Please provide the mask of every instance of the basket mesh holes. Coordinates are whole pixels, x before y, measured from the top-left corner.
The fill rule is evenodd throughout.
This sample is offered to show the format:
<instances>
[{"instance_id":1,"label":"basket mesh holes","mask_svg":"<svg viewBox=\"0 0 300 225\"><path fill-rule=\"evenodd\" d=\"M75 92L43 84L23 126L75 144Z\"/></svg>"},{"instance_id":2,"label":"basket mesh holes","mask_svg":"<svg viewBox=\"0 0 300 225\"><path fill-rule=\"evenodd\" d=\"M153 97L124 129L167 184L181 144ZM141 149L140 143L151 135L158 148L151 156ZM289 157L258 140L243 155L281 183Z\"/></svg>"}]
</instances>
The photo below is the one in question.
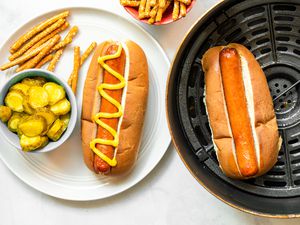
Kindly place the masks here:
<instances>
[{"instance_id":1,"label":"basket mesh holes","mask_svg":"<svg viewBox=\"0 0 300 225\"><path fill-rule=\"evenodd\" d=\"M300 153L300 149L296 149L291 151L290 150L290 154L297 154L297 155Z\"/></svg>"},{"instance_id":2,"label":"basket mesh holes","mask_svg":"<svg viewBox=\"0 0 300 225\"><path fill-rule=\"evenodd\" d=\"M277 161L275 165L276 166L283 166L284 164L285 163L281 161Z\"/></svg>"},{"instance_id":3,"label":"basket mesh holes","mask_svg":"<svg viewBox=\"0 0 300 225\"><path fill-rule=\"evenodd\" d=\"M294 49L293 52L298 55L300 56L300 50Z\"/></svg>"},{"instance_id":4,"label":"basket mesh holes","mask_svg":"<svg viewBox=\"0 0 300 225\"><path fill-rule=\"evenodd\" d=\"M294 138L296 139L292 139L288 141L289 146L290 145L294 144L298 142L298 138Z\"/></svg>"},{"instance_id":5,"label":"basket mesh holes","mask_svg":"<svg viewBox=\"0 0 300 225\"><path fill-rule=\"evenodd\" d=\"M296 7L291 5L276 5L272 8L276 11L296 11Z\"/></svg>"},{"instance_id":6,"label":"basket mesh holes","mask_svg":"<svg viewBox=\"0 0 300 225\"><path fill-rule=\"evenodd\" d=\"M267 43L271 40L269 38L265 38L260 40L259 39L256 43L257 45L261 45L265 43Z\"/></svg>"},{"instance_id":7,"label":"basket mesh holes","mask_svg":"<svg viewBox=\"0 0 300 225\"><path fill-rule=\"evenodd\" d=\"M252 32L253 37L254 36L264 34L269 31L268 30L267 28L262 28L264 29L260 29Z\"/></svg>"},{"instance_id":8,"label":"basket mesh holes","mask_svg":"<svg viewBox=\"0 0 300 225\"><path fill-rule=\"evenodd\" d=\"M270 187L283 187L287 185L288 184L284 181L280 181L278 182L274 181L270 181L266 180L265 182L264 180L264 185Z\"/></svg>"},{"instance_id":9,"label":"basket mesh holes","mask_svg":"<svg viewBox=\"0 0 300 225\"><path fill-rule=\"evenodd\" d=\"M283 52L288 50L288 48L287 47L279 46L278 48L277 46L277 51L279 51Z\"/></svg>"},{"instance_id":10,"label":"basket mesh holes","mask_svg":"<svg viewBox=\"0 0 300 225\"><path fill-rule=\"evenodd\" d=\"M192 118L195 118L196 117L195 106L195 101L194 97L190 96L188 99L189 108L189 112Z\"/></svg>"},{"instance_id":11,"label":"basket mesh holes","mask_svg":"<svg viewBox=\"0 0 300 225\"><path fill-rule=\"evenodd\" d=\"M285 16L275 16L274 19L276 21L288 21L289 22L294 20L294 18L293 17Z\"/></svg>"},{"instance_id":12,"label":"basket mesh holes","mask_svg":"<svg viewBox=\"0 0 300 225\"><path fill-rule=\"evenodd\" d=\"M201 97L199 102L201 114L204 115L206 115L206 109L204 103L204 97Z\"/></svg>"},{"instance_id":13,"label":"basket mesh holes","mask_svg":"<svg viewBox=\"0 0 300 225\"><path fill-rule=\"evenodd\" d=\"M245 17L249 17L254 15L259 14L265 11L265 8L263 7L254 7L252 8L251 8L244 12L243 15Z\"/></svg>"},{"instance_id":14,"label":"basket mesh holes","mask_svg":"<svg viewBox=\"0 0 300 225\"><path fill-rule=\"evenodd\" d=\"M267 175L280 176L286 175L285 174L285 172L283 171L272 171L272 170L268 172Z\"/></svg>"},{"instance_id":15,"label":"basket mesh holes","mask_svg":"<svg viewBox=\"0 0 300 225\"><path fill-rule=\"evenodd\" d=\"M297 169L293 171L293 174L299 174L300 173L300 169Z\"/></svg>"},{"instance_id":16,"label":"basket mesh holes","mask_svg":"<svg viewBox=\"0 0 300 225\"><path fill-rule=\"evenodd\" d=\"M265 54L271 52L271 49L269 48L264 48L266 49L262 49L261 52L260 50L261 54Z\"/></svg>"},{"instance_id":17,"label":"basket mesh holes","mask_svg":"<svg viewBox=\"0 0 300 225\"><path fill-rule=\"evenodd\" d=\"M292 160L291 162L292 164L296 164L300 163L300 159L295 159L297 160Z\"/></svg>"},{"instance_id":18,"label":"basket mesh holes","mask_svg":"<svg viewBox=\"0 0 300 225\"><path fill-rule=\"evenodd\" d=\"M276 40L279 41L287 42L291 39L289 37L283 36L280 36L276 37Z\"/></svg>"},{"instance_id":19,"label":"basket mesh holes","mask_svg":"<svg viewBox=\"0 0 300 225\"><path fill-rule=\"evenodd\" d=\"M197 137L200 141L202 143L206 146L208 145L208 143L206 139L204 138L204 134L203 134L201 129L200 126L196 126L195 128L195 132Z\"/></svg>"},{"instance_id":20,"label":"basket mesh holes","mask_svg":"<svg viewBox=\"0 0 300 225\"><path fill-rule=\"evenodd\" d=\"M291 27L283 26L276 26L275 29L275 31L292 31L292 28Z\"/></svg>"},{"instance_id":21,"label":"basket mesh holes","mask_svg":"<svg viewBox=\"0 0 300 225\"><path fill-rule=\"evenodd\" d=\"M246 25L248 25L248 27L252 27L258 25L263 24L268 20L265 18L261 18L250 22Z\"/></svg>"}]
</instances>

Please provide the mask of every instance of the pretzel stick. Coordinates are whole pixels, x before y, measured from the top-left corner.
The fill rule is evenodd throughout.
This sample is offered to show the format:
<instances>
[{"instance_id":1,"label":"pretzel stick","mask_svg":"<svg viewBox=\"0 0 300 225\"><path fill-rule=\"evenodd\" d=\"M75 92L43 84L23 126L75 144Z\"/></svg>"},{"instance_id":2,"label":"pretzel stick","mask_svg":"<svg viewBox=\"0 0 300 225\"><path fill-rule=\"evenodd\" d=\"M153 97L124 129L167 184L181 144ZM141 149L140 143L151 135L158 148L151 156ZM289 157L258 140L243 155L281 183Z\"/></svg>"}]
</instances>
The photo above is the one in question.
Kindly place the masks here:
<instances>
[{"instance_id":1,"label":"pretzel stick","mask_svg":"<svg viewBox=\"0 0 300 225\"><path fill-rule=\"evenodd\" d=\"M174 6L173 10L172 17L174 21L178 19L179 13L179 1L178 0L174 0Z\"/></svg>"},{"instance_id":2,"label":"pretzel stick","mask_svg":"<svg viewBox=\"0 0 300 225\"><path fill-rule=\"evenodd\" d=\"M53 55L51 55L53 54L49 55L43 58L35 67L35 68L39 69L40 68L45 64L53 59Z\"/></svg>"},{"instance_id":3,"label":"pretzel stick","mask_svg":"<svg viewBox=\"0 0 300 225\"><path fill-rule=\"evenodd\" d=\"M80 64L80 48L79 46L75 46L74 51L74 66L73 71L71 75L71 84L72 84L71 86L74 93L76 94L78 79Z\"/></svg>"},{"instance_id":4,"label":"pretzel stick","mask_svg":"<svg viewBox=\"0 0 300 225\"><path fill-rule=\"evenodd\" d=\"M85 61L89 56L95 48L97 45L96 41L95 43L94 41L86 50L82 55L81 58L80 65L84 65L83 64Z\"/></svg>"},{"instance_id":5,"label":"pretzel stick","mask_svg":"<svg viewBox=\"0 0 300 225\"><path fill-rule=\"evenodd\" d=\"M140 1L130 0L120 0L121 5L126 6L134 7L138 7L140 5Z\"/></svg>"},{"instance_id":6,"label":"pretzel stick","mask_svg":"<svg viewBox=\"0 0 300 225\"><path fill-rule=\"evenodd\" d=\"M47 70L52 72L54 71L57 64L63 52L63 49L58 50L56 53L55 53L53 58L50 62L49 66L48 66Z\"/></svg>"},{"instance_id":7,"label":"pretzel stick","mask_svg":"<svg viewBox=\"0 0 300 225\"><path fill-rule=\"evenodd\" d=\"M145 12L145 17L149 17L150 15L150 11L151 7L150 4L150 0L148 0L146 1Z\"/></svg>"},{"instance_id":8,"label":"pretzel stick","mask_svg":"<svg viewBox=\"0 0 300 225\"><path fill-rule=\"evenodd\" d=\"M162 18L163 13L165 12L171 3L171 1L167 1L164 8L159 8L157 13L156 16L155 22L156 20L156 22L160 22Z\"/></svg>"},{"instance_id":9,"label":"pretzel stick","mask_svg":"<svg viewBox=\"0 0 300 225\"><path fill-rule=\"evenodd\" d=\"M184 3L180 2L180 15L181 17L185 17L186 15L186 5Z\"/></svg>"},{"instance_id":10,"label":"pretzel stick","mask_svg":"<svg viewBox=\"0 0 300 225\"><path fill-rule=\"evenodd\" d=\"M1 69L2 71L12 67L16 65L19 65L23 63L37 55L40 51L48 45L51 40L50 38L50 40L43 44L39 47L27 54L25 54L17 59L13 61L9 62L5 64L0 67L0 71Z\"/></svg>"},{"instance_id":11,"label":"pretzel stick","mask_svg":"<svg viewBox=\"0 0 300 225\"><path fill-rule=\"evenodd\" d=\"M157 14L159 6L157 3L156 7L155 5L150 12L150 19L148 21L149 24L153 24L155 22L155 18Z\"/></svg>"},{"instance_id":12,"label":"pretzel stick","mask_svg":"<svg viewBox=\"0 0 300 225\"><path fill-rule=\"evenodd\" d=\"M65 18L69 15L70 11L66 11L54 16L47 20L34 27L29 31L25 34L23 35L11 46L10 51L12 53L16 52L24 43L33 37L33 36L42 31L47 27L51 25L60 19Z\"/></svg>"},{"instance_id":13,"label":"pretzel stick","mask_svg":"<svg viewBox=\"0 0 300 225\"><path fill-rule=\"evenodd\" d=\"M18 68L17 68L16 72L18 72L22 71L26 69L34 68L49 52L55 44L59 41L60 37L61 36L57 35L55 37L51 39L47 45L42 49L38 55L31 59L20 67Z\"/></svg>"},{"instance_id":14,"label":"pretzel stick","mask_svg":"<svg viewBox=\"0 0 300 225\"><path fill-rule=\"evenodd\" d=\"M79 27L76 26L72 27L68 34L66 36L63 41L60 42L54 46L50 53L51 53L65 47L66 46L72 42L74 37L78 32L78 28Z\"/></svg>"},{"instance_id":15,"label":"pretzel stick","mask_svg":"<svg viewBox=\"0 0 300 225\"><path fill-rule=\"evenodd\" d=\"M138 14L139 19L141 19L145 18L145 12L146 0L141 0L140 3L138 11L139 15Z\"/></svg>"},{"instance_id":16,"label":"pretzel stick","mask_svg":"<svg viewBox=\"0 0 300 225\"><path fill-rule=\"evenodd\" d=\"M166 4L166 0L159 0L159 8L164 8Z\"/></svg>"},{"instance_id":17,"label":"pretzel stick","mask_svg":"<svg viewBox=\"0 0 300 225\"><path fill-rule=\"evenodd\" d=\"M156 5L157 0L150 0L150 5L151 7L155 7Z\"/></svg>"},{"instance_id":18,"label":"pretzel stick","mask_svg":"<svg viewBox=\"0 0 300 225\"><path fill-rule=\"evenodd\" d=\"M64 26L62 26L55 30L51 33L43 38L35 44L29 49L23 54L26 54L35 49L53 37L57 34L65 30L69 27L69 22L66 21L63 25Z\"/></svg>"},{"instance_id":19,"label":"pretzel stick","mask_svg":"<svg viewBox=\"0 0 300 225\"><path fill-rule=\"evenodd\" d=\"M9 58L10 61L14 60L19 57L29 49L36 43L46 36L50 34L52 32L60 27L65 23L65 19L61 19L59 20L34 37L27 43L16 52L12 55Z\"/></svg>"},{"instance_id":20,"label":"pretzel stick","mask_svg":"<svg viewBox=\"0 0 300 225\"><path fill-rule=\"evenodd\" d=\"M184 3L186 5L190 5L191 4L191 0L177 0L180 2Z\"/></svg>"}]
</instances>

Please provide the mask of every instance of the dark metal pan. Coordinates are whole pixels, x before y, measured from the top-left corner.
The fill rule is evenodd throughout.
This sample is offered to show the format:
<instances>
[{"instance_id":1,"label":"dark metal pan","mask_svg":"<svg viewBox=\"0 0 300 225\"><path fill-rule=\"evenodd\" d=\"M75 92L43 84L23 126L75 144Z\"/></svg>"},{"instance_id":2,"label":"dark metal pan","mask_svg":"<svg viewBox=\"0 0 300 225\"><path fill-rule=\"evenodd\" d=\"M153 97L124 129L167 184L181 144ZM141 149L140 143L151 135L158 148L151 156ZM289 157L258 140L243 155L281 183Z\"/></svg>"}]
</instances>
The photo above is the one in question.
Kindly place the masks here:
<instances>
[{"instance_id":1,"label":"dark metal pan","mask_svg":"<svg viewBox=\"0 0 300 225\"><path fill-rule=\"evenodd\" d=\"M173 141L182 160L193 175L207 190L226 203L243 211L263 216L287 218L300 216L300 85L294 86L287 92L274 101L275 110L280 133L283 139L283 144L278 157L278 161L272 170L263 176L258 178L245 181L237 181L225 177L219 168L211 138L211 133L203 100L204 88L204 82L201 61L202 56L208 48L218 45L225 45L231 42L243 44L254 54L266 74L271 93L274 99L297 82L300 78L300 0L232 0L221 2L200 18L189 32L181 45L173 62L169 77L167 93L167 109L169 125Z\"/></svg>"}]
</instances>

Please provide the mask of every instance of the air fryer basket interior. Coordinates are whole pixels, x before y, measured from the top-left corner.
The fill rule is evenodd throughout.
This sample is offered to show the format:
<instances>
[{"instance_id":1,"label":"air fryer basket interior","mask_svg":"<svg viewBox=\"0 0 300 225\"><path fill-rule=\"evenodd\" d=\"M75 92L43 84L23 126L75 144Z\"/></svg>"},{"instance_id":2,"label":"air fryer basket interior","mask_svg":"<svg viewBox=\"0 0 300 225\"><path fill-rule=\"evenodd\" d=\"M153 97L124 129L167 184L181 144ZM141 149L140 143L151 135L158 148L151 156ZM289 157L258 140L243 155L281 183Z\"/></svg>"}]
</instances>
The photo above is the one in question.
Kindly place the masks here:
<instances>
[{"instance_id":1,"label":"air fryer basket interior","mask_svg":"<svg viewBox=\"0 0 300 225\"><path fill-rule=\"evenodd\" d=\"M236 181L228 178L220 171L211 139L211 135L204 103L204 75L202 70L201 61L202 56L208 48L218 45L225 45L231 42L241 43L247 47L254 55L262 67L266 75L272 96L275 98L281 93L300 79L300 2L296 0L250 0L252 1L231 0L222 2L215 7L196 23L183 42L173 63L169 78L167 98L167 102L169 125L175 145L182 159L193 175L212 193L227 203L244 211L267 216L289 217L300 216L300 89L300 85L293 88L274 102L274 106L280 133L283 139L283 144L278 157L278 161L272 170L262 177L245 181Z\"/></svg>"}]
</instances>

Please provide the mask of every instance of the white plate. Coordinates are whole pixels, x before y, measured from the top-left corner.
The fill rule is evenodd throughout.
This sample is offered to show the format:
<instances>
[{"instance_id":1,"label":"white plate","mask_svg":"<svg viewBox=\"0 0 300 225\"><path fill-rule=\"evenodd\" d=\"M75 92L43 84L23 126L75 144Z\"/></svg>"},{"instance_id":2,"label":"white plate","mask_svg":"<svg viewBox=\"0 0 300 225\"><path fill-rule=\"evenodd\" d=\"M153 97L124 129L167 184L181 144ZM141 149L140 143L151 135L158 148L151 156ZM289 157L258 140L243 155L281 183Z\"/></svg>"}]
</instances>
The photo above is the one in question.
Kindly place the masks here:
<instances>
[{"instance_id":1,"label":"white plate","mask_svg":"<svg viewBox=\"0 0 300 225\"><path fill-rule=\"evenodd\" d=\"M164 105L166 81L169 67L169 62L164 52L158 43L146 32L138 26L122 17L104 10L98 9L79 7L69 8L71 15L68 20L71 25L77 25L80 31L71 46L66 49L59 63L55 72L59 75L67 79L72 70L73 64L73 46L79 45L83 52L93 40L99 43L108 39L121 40L131 39L140 45L146 53L149 65L149 80L150 84L148 104L141 147L137 162L133 171L127 176L119 178L96 176L87 169L83 161L81 150L80 131L80 118L83 86L90 58L81 69L80 74L78 92L78 105L79 115L76 128L68 141L61 147L52 152L40 154L29 153L25 154L15 149L7 143L1 137L0 144L0 157L11 171L27 184L42 192L55 197L71 200L92 200L104 198L117 194L128 189L143 179L158 163L166 151L171 141L167 126L165 109ZM63 10L64 9L50 12L32 20L16 31L0 49L0 63L2 64L7 61L9 47L15 39L39 22ZM13 73L12 69L0 75L0 83L3 83L5 79Z\"/></svg>"}]
</instances>

